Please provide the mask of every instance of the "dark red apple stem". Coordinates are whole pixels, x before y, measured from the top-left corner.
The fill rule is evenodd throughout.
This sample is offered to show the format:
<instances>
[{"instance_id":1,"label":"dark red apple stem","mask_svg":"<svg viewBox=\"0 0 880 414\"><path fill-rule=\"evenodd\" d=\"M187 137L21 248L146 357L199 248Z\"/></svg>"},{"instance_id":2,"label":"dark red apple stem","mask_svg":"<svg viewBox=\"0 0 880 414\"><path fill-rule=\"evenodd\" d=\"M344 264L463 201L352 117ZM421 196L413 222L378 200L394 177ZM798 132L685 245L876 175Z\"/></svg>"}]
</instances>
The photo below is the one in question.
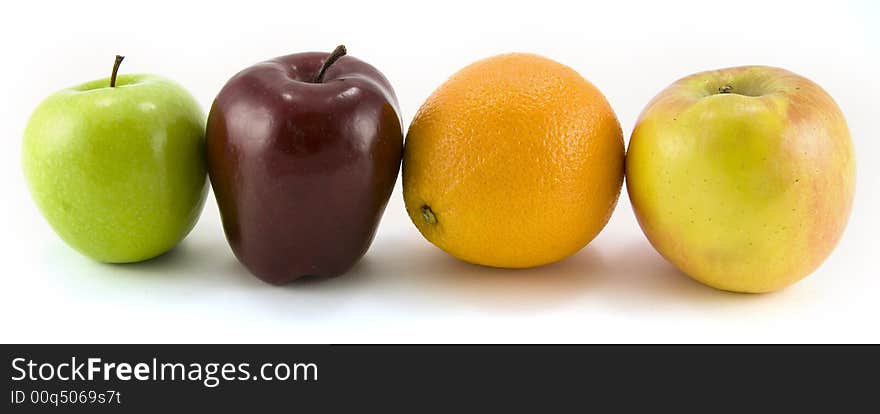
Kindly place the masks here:
<instances>
[{"instance_id":1,"label":"dark red apple stem","mask_svg":"<svg viewBox=\"0 0 880 414\"><path fill-rule=\"evenodd\" d=\"M124 58L124 56L118 55L116 55L114 64L110 80L110 87L115 87L116 83L117 75L119 67L121 63Z\"/></svg>"},{"instance_id":2,"label":"dark red apple stem","mask_svg":"<svg viewBox=\"0 0 880 414\"><path fill-rule=\"evenodd\" d=\"M344 45L338 45L333 51L326 59L322 65L318 73L314 78L313 83L322 83L326 70L335 62L340 58L345 55L346 55L347 51Z\"/></svg>"}]
</instances>

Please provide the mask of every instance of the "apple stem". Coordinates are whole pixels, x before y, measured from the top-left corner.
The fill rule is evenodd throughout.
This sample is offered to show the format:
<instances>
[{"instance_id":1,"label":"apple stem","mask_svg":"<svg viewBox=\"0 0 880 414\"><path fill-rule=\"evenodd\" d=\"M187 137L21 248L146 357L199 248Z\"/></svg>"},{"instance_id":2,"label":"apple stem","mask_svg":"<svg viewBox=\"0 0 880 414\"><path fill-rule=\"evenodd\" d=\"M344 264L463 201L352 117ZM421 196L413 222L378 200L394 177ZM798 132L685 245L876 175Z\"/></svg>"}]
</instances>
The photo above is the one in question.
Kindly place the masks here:
<instances>
[{"instance_id":1,"label":"apple stem","mask_svg":"<svg viewBox=\"0 0 880 414\"><path fill-rule=\"evenodd\" d=\"M727 84L723 85L724 86L719 87L718 92L720 94L724 94L729 93L731 92L733 88L731 85Z\"/></svg>"},{"instance_id":2,"label":"apple stem","mask_svg":"<svg viewBox=\"0 0 880 414\"><path fill-rule=\"evenodd\" d=\"M428 205L423 205L420 210L423 219L429 224L437 224L437 219L434 213Z\"/></svg>"},{"instance_id":3,"label":"apple stem","mask_svg":"<svg viewBox=\"0 0 880 414\"><path fill-rule=\"evenodd\" d=\"M314 78L313 83L322 83L325 73L330 66L340 58L345 55L346 55L347 51L344 45L338 45L330 54L326 59L322 65L318 73Z\"/></svg>"},{"instance_id":4,"label":"apple stem","mask_svg":"<svg viewBox=\"0 0 880 414\"><path fill-rule=\"evenodd\" d=\"M115 59L110 80L110 87L115 87L119 67L121 63L124 58L124 56L118 55L116 55Z\"/></svg>"}]
</instances>

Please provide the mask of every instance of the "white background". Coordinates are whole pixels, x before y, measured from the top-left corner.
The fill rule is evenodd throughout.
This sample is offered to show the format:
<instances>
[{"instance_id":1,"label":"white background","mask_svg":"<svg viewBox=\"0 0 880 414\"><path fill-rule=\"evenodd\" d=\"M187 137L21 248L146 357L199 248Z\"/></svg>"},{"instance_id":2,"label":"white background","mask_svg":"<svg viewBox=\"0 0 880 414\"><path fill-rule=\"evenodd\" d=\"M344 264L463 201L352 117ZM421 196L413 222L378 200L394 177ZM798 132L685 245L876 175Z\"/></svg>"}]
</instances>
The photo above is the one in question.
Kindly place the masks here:
<instances>
[{"instance_id":1,"label":"white background","mask_svg":"<svg viewBox=\"0 0 880 414\"><path fill-rule=\"evenodd\" d=\"M246 1L196 4L154 0L150 2L16 2L5 5L0 24L3 57L0 123L2 138L0 236L0 342L768 342L880 342L880 268L878 264L878 141L880 137L879 7L871 2L819 4L735 1L712 6L706 2L605 2L507 1L495 3L443 1L390 3L379 1ZM608 226L587 248L567 260L535 270L507 271L471 266L449 257L423 239L406 217L398 183L370 252L352 272L339 278L272 287L253 278L236 262L225 240L212 194L196 229L177 249L155 260L133 265L101 265L80 256L57 239L29 198L20 167L21 134L31 110L54 90L109 75L114 53L126 54L122 72L157 72L179 81L197 97L206 111L224 82L240 69L271 57L300 51L330 50L339 43L347 44L350 53L377 66L394 84L407 125L422 101L452 73L474 60L503 52L518 51L540 53L573 67L601 89L615 108L627 140L640 109L661 89L678 78L702 70L748 64L778 65L809 77L831 92L848 118L858 158L857 194L849 226L836 251L815 274L778 294L746 295L719 292L689 280L656 254L638 228L625 192Z\"/></svg>"}]
</instances>

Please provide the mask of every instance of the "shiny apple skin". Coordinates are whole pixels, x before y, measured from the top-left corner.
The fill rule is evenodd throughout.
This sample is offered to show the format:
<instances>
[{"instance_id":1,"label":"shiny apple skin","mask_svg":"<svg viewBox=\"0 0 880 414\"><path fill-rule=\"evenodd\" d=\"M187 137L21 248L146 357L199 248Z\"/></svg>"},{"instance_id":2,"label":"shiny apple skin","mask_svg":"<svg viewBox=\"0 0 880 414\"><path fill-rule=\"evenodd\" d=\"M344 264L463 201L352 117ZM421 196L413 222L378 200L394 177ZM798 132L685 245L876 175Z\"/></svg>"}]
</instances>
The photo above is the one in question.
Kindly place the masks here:
<instances>
[{"instance_id":1,"label":"shiny apple skin","mask_svg":"<svg viewBox=\"0 0 880 414\"><path fill-rule=\"evenodd\" d=\"M319 51L282 56L247 68L230 79L215 99L207 122L207 144L209 175L220 211L227 240L239 261L258 278L273 284L283 284L305 276L335 276L347 272L368 250L398 175L403 146L402 123L395 94L388 80L374 67L351 56L344 56L329 67L322 83L311 83L328 54Z\"/></svg>"}]
</instances>

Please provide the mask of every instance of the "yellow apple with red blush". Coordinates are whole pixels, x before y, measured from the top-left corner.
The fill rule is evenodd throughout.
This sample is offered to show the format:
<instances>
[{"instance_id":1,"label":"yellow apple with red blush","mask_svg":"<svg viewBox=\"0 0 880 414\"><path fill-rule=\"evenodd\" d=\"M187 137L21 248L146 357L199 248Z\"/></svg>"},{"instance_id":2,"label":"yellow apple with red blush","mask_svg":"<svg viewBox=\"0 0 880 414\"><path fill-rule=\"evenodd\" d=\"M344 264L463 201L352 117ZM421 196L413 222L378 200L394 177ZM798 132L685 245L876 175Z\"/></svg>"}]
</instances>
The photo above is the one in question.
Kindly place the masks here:
<instances>
[{"instance_id":1,"label":"yellow apple with red blush","mask_svg":"<svg viewBox=\"0 0 880 414\"><path fill-rule=\"evenodd\" d=\"M627 188L636 216L649 241L664 257L689 276L717 289L740 292L770 292L791 285L814 271L827 258L842 236L852 205L855 181L855 159L849 130L841 110L827 92L811 80L783 69L764 66L744 66L698 73L676 81L654 98L644 109L632 134L626 160Z\"/></svg>"}]
</instances>

